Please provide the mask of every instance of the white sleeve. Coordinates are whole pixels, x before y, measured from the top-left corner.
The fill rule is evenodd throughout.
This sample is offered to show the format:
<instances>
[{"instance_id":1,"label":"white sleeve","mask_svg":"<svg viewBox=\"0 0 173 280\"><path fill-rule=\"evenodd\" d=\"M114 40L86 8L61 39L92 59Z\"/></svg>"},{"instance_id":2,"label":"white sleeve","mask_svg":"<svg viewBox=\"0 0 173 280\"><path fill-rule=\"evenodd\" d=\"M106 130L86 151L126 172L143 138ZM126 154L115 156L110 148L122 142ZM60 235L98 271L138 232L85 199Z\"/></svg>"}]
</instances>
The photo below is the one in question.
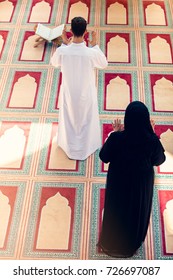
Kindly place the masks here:
<instances>
[{"instance_id":1,"label":"white sleeve","mask_svg":"<svg viewBox=\"0 0 173 280\"><path fill-rule=\"evenodd\" d=\"M61 56L59 52L58 47L51 58L50 63L55 67L60 67L61 65Z\"/></svg>"},{"instance_id":2,"label":"white sleeve","mask_svg":"<svg viewBox=\"0 0 173 280\"><path fill-rule=\"evenodd\" d=\"M101 50L99 46L98 45L94 45L96 46L92 47L93 50L95 50L95 55L93 63L94 63L94 67L102 69L107 67L108 66L108 62L105 55L104 54Z\"/></svg>"},{"instance_id":3,"label":"white sleeve","mask_svg":"<svg viewBox=\"0 0 173 280\"><path fill-rule=\"evenodd\" d=\"M55 67L61 67L61 48L67 47L67 45L63 44L59 47L58 47L51 58L50 63Z\"/></svg>"}]
</instances>

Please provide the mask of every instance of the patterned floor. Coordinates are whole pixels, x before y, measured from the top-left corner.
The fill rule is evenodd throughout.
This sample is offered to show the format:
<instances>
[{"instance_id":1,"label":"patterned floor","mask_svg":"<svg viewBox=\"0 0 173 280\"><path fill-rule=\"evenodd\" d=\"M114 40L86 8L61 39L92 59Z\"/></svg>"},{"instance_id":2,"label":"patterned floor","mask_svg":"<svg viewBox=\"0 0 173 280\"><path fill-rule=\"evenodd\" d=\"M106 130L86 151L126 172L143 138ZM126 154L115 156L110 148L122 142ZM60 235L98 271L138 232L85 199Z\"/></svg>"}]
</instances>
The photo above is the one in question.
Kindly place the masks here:
<instances>
[{"instance_id":1,"label":"patterned floor","mask_svg":"<svg viewBox=\"0 0 173 280\"><path fill-rule=\"evenodd\" d=\"M61 76L59 70L52 67L49 62L55 48L51 43L43 44L37 48L33 47L36 36L34 32L35 23L41 22L53 27L65 22L69 29L71 17L81 15L87 19L89 31L96 29L101 48L108 58L109 66L105 70L96 72L98 93L100 120L104 141L111 129L111 122L117 115L123 120L124 110L129 102L133 100L141 100L147 105L152 117L156 123L156 132L159 136L166 150L167 161L160 167L156 169L156 177L154 189L153 211L150 225L145 243L133 259L173 259L173 104L173 75L172 71L173 53L173 34L172 30L173 18L173 0L164 0L88 0L84 1L72 0L0 0L0 156L0 259L110 259L98 250L96 246L101 225L104 197L107 166L100 163L97 152L85 161L78 162L68 159L64 153L56 145L56 134L58 123L58 95L61 82Z\"/></svg>"}]
</instances>

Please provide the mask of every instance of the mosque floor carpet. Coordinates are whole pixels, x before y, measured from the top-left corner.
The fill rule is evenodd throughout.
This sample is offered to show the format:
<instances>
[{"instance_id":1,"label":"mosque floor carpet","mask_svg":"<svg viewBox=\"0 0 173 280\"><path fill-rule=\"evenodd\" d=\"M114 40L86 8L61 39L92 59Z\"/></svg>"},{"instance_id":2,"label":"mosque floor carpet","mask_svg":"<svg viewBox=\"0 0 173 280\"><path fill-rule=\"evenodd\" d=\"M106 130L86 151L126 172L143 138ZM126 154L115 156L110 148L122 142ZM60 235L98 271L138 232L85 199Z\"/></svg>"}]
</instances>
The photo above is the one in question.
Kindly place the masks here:
<instances>
[{"instance_id":1,"label":"mosque floor carpet","mask_svg":"<svg viewBox=\"0 0 173 280\"><path fill-rule=\"evenodd\" d=\"M44 1L36 0L0 0L0 259L24 260L29 259L60 259L105 260L110 258L97 249L96 245L101 227L102 214L104 209L105 181L108 166L100 162L97 152L84 161L69 160L62 150L56 146L58 119L58 101L61 76L59 69L54 69L50 64L50 58L57 47L51 43L43 43L34 49L34 43L37 36L34 31L34 26L40 22L52 28L65 22L69 31L71 18L81 15L88 20L88 31L96 30L100 47L107 56L109 63L107 69L96 71L100 120L103 143L111 129L111 122L117 116L123 121L125 108L130 101L139 100L146 104L156 124L156 133L160 138L166 150L166 162L155 170L156 175L154 188L153 207L150 224L145 242L132 260L173 259L173 121L173 75L172 71L173 55L173 0L164 0L89 0L85 1L71 0L48 0Z\"/></svg>"}]
</instances>

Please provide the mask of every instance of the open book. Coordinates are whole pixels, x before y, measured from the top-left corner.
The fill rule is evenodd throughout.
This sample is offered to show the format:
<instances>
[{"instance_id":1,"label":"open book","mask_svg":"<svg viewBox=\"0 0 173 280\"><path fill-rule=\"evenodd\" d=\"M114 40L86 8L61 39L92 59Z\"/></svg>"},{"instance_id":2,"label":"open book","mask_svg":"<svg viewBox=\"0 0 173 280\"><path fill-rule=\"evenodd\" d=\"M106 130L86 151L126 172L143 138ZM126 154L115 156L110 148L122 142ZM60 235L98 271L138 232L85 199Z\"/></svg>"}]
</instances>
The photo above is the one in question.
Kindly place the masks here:
<instances>
[{"instance_id":1,"label":"open book","mask_svg":"<svg viewBox=\"0 0 173 280\"><path fill-rule=\"evenodd\" d=\"M41 37L49 41L51 41L61 36L64 28L64 24L61 25L57 27L53 28L52 29L42 24L38 23L38 25L36 29L35 33Z\"/></svg>"}]
</instances>

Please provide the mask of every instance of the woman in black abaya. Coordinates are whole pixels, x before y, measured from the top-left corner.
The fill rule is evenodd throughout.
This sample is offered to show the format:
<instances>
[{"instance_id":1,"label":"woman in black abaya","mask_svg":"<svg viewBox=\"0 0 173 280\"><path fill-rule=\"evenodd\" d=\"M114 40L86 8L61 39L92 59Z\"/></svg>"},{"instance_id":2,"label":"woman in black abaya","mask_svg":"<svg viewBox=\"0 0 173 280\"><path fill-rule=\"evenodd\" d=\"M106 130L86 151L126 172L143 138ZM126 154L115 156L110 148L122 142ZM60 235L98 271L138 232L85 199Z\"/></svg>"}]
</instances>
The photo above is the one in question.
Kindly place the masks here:
<instances>
[{"instance_id":1,"label":"woman in black abaya","mask_svg":"<svg viewBox=\"0 0 173 280\"><path fill-rule=\"evenodd\" d=\"M113 126L114 132L112 132L104 144L99 155L101 160L105 163L110 163L107 176L104 211L101 234L98 245L108 256L124 258L131 257L141 245L145 238L147 231L151 212L154 180L154 171L153 166L157 166L161 164L165 161L165 156L163 147L160 141L154 132L150 120L149 112L146 106L141 101L134 101L127 106L124 119L124 130L122 130L122 126L119 120L115 121Z\"/></svg>"}]
</instances>

